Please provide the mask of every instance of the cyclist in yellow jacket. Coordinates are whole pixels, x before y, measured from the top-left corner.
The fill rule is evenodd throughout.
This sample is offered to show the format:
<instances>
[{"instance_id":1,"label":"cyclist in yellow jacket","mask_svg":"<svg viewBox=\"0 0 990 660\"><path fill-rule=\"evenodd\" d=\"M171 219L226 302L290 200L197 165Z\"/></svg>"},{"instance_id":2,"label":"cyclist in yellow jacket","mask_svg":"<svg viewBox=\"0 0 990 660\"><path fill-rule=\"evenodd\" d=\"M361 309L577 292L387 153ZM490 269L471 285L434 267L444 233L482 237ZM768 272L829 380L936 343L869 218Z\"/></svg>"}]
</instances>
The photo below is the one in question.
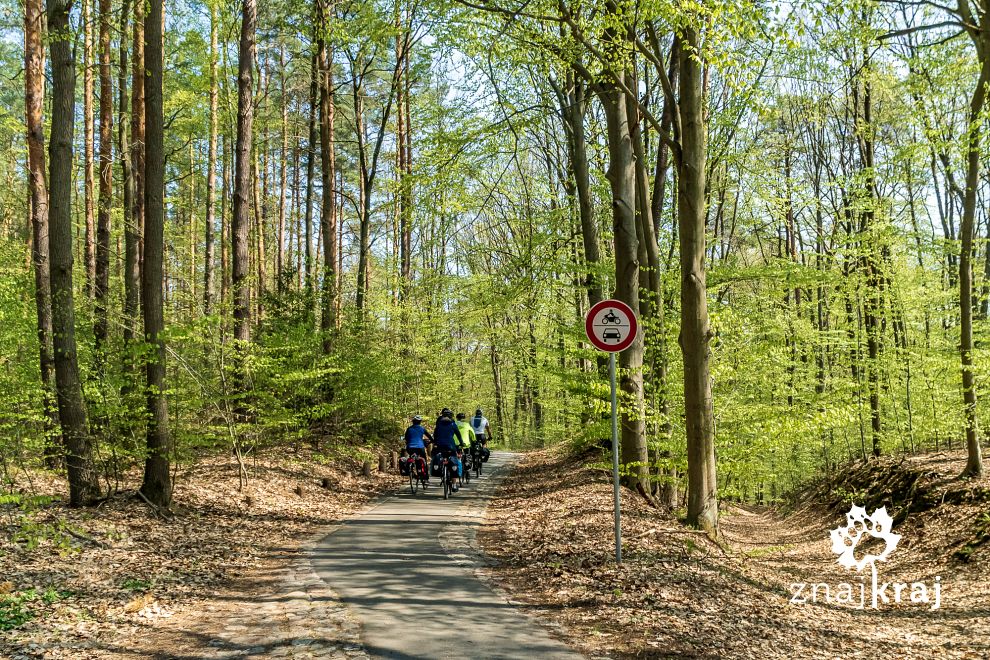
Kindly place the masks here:
<instances>
[{"instance_id":1,"label":"cyclist in yellow jacket","mask_svg":"<svg viewBox=\"0 0 990 660\"><path fill-rule=\"evenodd\" d=\"M456 423L460 433L459 445L464 452L470 452L472 447L476 441L476 435L470 424L466 420L466 414L462 412L456 414Z\"/></svg>"}]
</instances>

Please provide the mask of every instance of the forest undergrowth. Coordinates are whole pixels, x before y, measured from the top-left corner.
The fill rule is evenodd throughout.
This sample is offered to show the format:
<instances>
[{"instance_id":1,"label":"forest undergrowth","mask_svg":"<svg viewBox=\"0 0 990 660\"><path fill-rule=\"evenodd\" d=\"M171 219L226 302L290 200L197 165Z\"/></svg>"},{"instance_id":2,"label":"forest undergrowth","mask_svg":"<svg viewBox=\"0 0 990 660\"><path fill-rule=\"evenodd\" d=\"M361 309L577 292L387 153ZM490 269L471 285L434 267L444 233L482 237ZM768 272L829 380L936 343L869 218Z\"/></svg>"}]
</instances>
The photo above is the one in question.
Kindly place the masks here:
<instances>
[{"instance_id":1,"label":"forest undergrowth","mask_svg":"<svg viewBox=\"0 0 990 660\"><path fill-rule=\"evenodd\" d=\"M984 599L990 573L990 544L983 543L990 514L989 479L957 481L965 461L963 452L944 452L854 465L837 475L830 484L806 488L785 510L723 502L721 544L683 526L671 512L651 508L641 499L623 490L623 564L617 568L612 553L612 491L608 473L596 467L599 456L574 457L553 450L531 455L506 482L479 537L486 552L498 559L490 578L534 613L559 624L568 642L589 655L630 658L712 657L813 658L987 657L990 612ZM863 575L841 567L832 553L829 530L847 525L845 515L853 501L872 513L875 506L887 506L901 540L886 562L878 563L881 581L934 584L938 575L942 599L938 610L925 603L893 602L871 609L868 568ZM853 584L858 592L861 577L866 583L865 609L829 602L792 603L795 584ZM914 492L884 490L892 483L915 483ZM884 492L896 494L885 503Z\"/></svg>"},{"instance_id":2,"label":"forest undergrowth","mask_svg":"<svg viewBox=\"0 0 990 660\"><path fill-rule=\"evenodd\" d=\"M37 471L15 473L0 499L0 657L86 658L113 657L122 649L132 650L175 619L228 607L294 553L301 540L357 509L398 482L391 473L363 475L364 454L357 450L342 447L328 452L272 450L246 457L247 483L240 489L236 459L222 455L202 459L177 471L175 500L168 514L155 511L135 494L141 475L136 470L128 473L120 491L92 508L71 509L65 505L66 482L58 475Z\"/></svg>"}]
</instances>

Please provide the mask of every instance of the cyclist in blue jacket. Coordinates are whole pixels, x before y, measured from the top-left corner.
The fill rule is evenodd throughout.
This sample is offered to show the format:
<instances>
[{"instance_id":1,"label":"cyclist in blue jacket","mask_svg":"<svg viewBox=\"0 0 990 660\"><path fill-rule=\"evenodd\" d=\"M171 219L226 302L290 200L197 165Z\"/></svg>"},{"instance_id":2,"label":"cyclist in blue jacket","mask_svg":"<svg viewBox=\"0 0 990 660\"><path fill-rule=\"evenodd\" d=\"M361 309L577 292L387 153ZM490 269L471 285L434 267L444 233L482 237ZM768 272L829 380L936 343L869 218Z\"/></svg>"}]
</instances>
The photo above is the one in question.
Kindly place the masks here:
<instances>
[{"instance_id":1,"label":"cyclist in blue jacket","mask_svg":"<svg viewBox=\"0 0 990 660\"><path fill-rule=\"evenodd\" d=\"M434 427L433 436L433 455L435 460L438 455L447 457L456 467L458 477L461 477L462 467L459 457L460 455L459 446L463 441L459 430L453 418L455 414L448 408L444 408ZM457 492L458 486L456 481L453 485L453 491Z\"/></svg>"},{"instance_id":2,"label":"cyclist in blue jacket","mask_svg":"<svg viewBox=\"0 0 990 660\"><path fill-rule=\"evenodd\" d=\"M420 457L424 463L428 460L426 447L433 439L431 435L422 424L423 418L417 414L411 421L411 426L406 429L404 438L407 454L411 457ZM420 460L416 460L417 465Z\"/></svg>"}]
</instances>

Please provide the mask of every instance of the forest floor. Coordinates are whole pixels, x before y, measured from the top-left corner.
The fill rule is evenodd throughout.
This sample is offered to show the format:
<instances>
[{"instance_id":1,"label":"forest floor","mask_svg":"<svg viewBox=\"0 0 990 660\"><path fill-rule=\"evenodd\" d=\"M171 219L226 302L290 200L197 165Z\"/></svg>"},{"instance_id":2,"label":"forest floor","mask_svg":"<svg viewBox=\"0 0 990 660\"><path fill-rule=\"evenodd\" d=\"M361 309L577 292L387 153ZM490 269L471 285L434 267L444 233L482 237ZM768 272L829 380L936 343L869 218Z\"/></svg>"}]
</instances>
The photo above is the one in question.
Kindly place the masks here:
<instances>
[{"instance_id":1,"label":"forest floor","mask_svg":"<svg viewBox=\"0 0 990 660\"><path fill-rule=\"evenodd\" d=\"M0 658L230 657L256 654L283 656L310 643L290 622L317 605L329 610L312 613L336 628L321 632L340 636L340 656L349 656L356 633L329 597L313 591L320 588L315 577L294 573L293 562L309 538L399 483L397 476L376 473L364 478L359 460L344 456L333 458L307 452L274 452L247 459L248 481L240 490L235 462L227 457L210 458L179 469L171 514L162 519L134 494L141 474L128 474L118 493L96 507L72 510L65 507L64 479L47 473L16 473L16 483L0 498ZM277 650L258 643L275 639L286 648ZM269 597L284 592L290 597Z\"/></svg>"},{"instance_id":2,"label":"forest floor","mask_svg":"<svg viewBox=\"0 0 990 660\"><path fill-rule=\"evenodd\" d=\"M681 524L669 513L650 508L642 499L623 491L623 565L616 567L613 557L611 473L591 466L584 460L550 451L530 455L507 480L478 536L483 549L497 560L490 578L534 614L552 621L575 648L591 656L630 658L727 657L732 658L903 658L907 657L990 658L990 543L979 544L990 526L989 477L965 485L979 496L975 502L940 506L910 515L893 529L902 538L887 562L878 562L881 583L925 581L932 602L936 576L941 578L941 607L909 600L872 607L869 568L862 575L837 565L828 530L846 525L845 512L811 498L790 514L740 505L723 506L721 524L724 542L718 545ZM909 463L948 483L963 469L963 455L941 453L908 459ZM825 603L823 587L816 593L818 603L792 604L795 583L829 583L833 602ZM860 584L865 582L865 609L834 602L839 583L852 583L858 606ZM952 555L969 545L975 547L964 561ZM885 592L893 602L893 586Z\"/></svg>"}]
</instances>

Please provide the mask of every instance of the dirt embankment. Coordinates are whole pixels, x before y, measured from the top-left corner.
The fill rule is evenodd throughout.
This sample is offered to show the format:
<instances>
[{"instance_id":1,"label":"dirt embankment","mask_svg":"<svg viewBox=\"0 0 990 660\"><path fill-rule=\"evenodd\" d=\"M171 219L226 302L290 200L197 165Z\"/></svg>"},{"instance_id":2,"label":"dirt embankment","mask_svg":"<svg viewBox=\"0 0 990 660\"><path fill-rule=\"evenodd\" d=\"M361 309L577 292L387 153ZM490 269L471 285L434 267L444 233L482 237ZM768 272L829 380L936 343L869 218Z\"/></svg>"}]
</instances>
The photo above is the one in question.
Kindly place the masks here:
<instances>
[{"instance_id":1,"label":"dirt embankment","mask_svg":"<svg viewBox=\"0 0 990 660\"><path fill-rule=\"evenodd\" d=\"M717 545L678 522L670 513L655 510L627 491L623 492L624 564L617 568L612 560L612 495L608 476L571 457L544 453L532 456L513 474L492 506L479 540L499 562L492 572L494 581L541 616L555 621L574 646L589 654L615 657L852 658L952 657L981 659L990 655L990 543L983 543L990 506L986 494L990 479L962 482L955 479L964 466L961 454L941 454L850 468L827 488L810 489L800 503L786 514L751 507L727 506L722 513L723 545ZM869 568L860 573L838 565L830 540L830 530L846 526L850 500L872 511L886 504L901 538L886 562L877 562L881 582L925 583L929 602L910 602L910 585L896 603L891 585L886 593L890 601L872 609ZM856 589L853 604L836 599L842 582ZM829 584L829 599L820 585L811 603L810 586ZM802 598L795 599L796 585L806 585ZM858 609L860 585L864 587L864 608ZM939 609L933 609L936 585L940 590ZM881 552L864 543L865 552Z\"/></svg>"},{"instance_id":2,"label":"dirt embankment","mask_svg":"<svg viewBox=\"0 0 990 660\"><path fill-rule=\"evenodd\" d=\"M271 572L295 553L299 542L366 503L370 498L398 484L397 476L374 474L362 476L362 463L352 458L274 452L270 455L247 459L248 481L240 490L236 464L226 457L207 459L179 471L172 512L161 516L134 495L141 474L129 474L119 493L95 507L74 510L64 507L64 480L48 473L17 474L17 483L0 497L0 657L88 658L148 656L156 651L154 639L168 640L167 629L192 624L192 619L207 611L216 618L252 593L267 590Z\"/></svg>"}]
</instances>

